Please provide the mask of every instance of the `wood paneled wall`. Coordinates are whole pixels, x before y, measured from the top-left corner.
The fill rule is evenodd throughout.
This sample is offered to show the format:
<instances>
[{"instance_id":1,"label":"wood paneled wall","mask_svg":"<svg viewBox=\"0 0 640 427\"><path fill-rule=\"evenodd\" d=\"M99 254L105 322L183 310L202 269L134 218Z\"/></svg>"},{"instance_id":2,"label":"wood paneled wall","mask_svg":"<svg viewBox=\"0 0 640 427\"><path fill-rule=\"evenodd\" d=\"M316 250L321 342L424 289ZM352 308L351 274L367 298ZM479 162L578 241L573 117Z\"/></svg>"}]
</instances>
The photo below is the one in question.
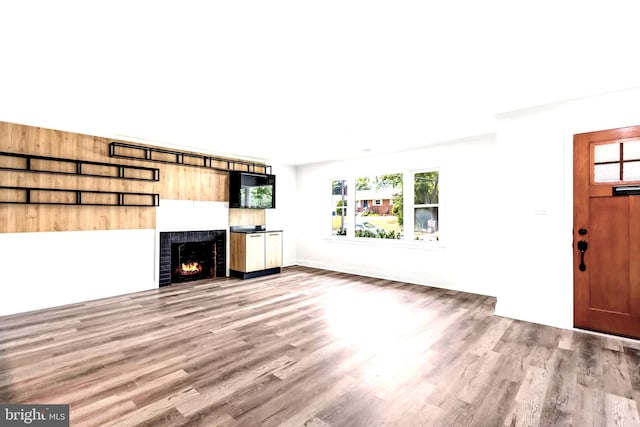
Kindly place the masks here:
<instances>
[{"instance_id":1,"label":"wood paneled wall","mask_svg":"<svg viewBox=\"0 0 640 427\"><path fill-rule=\"evenodd\" d=\"M229 210L229 226L237 226L266 225L266 209L238 209L234 208Z\"/></svg>"},{"instance_id":2,"label":"wood paneled wall","mask_svg":"<svg viewBox=\"0 0 640 427\"><path fill-rule=\"evenodd\" d=\"M110 178L0 170L0 186L11 186L127 192L159 193L161 199L208 201L228 201L228 173L202 168L109 157L109 144L113 139L9 123L0 122L0 151L116 164L158 168L160 172L160 181L141 181ZM151 207L37 205L0 204L0 232L29 232L91 230L138 229L155 228L155 208Z\"/></svg>"}]
</instances>

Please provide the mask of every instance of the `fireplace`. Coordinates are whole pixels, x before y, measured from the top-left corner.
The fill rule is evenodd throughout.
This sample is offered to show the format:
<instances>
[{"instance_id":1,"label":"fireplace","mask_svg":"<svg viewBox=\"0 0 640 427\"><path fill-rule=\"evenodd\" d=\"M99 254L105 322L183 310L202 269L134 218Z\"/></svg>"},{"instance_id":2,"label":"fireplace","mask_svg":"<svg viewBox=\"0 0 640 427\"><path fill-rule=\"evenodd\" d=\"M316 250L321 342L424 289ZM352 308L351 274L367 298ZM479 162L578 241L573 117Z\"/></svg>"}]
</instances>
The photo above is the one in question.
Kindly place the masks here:
<instances>
[{"instance_id":1,"label":"fireplace","mask_svg":"<svg viewBox=\"0 0 640 427\"><path fill-rule=\"evenodd\" d=\"M216 277L226 277L226 230L211 230L207 231L160 232L160 254L159 283L160 287L167 286L171 284Z\"/></svg>"}]
</instances>

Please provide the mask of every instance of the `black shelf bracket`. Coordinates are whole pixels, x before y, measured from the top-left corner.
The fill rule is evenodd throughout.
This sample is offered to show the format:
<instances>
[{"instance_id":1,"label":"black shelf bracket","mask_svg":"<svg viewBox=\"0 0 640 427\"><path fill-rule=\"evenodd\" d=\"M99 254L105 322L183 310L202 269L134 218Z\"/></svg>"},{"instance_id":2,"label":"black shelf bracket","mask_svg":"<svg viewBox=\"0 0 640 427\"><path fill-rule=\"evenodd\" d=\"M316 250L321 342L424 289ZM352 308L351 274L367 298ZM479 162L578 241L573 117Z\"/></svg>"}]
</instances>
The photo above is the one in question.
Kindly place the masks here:
<instances>
[{"instance_id":1,"label":"black shelf bracket","mask_svg":"<svg viewBox=\"0 0 640 427\"><path fill-rule=\"evenodd\" d=\"M150 161L178 165L204 168L223 171L236 171L272 174L271 167L272 166L258 163L193 153L177 151L160 148L123 143L114 141L110 143L109 150L109 156L114 157L145 161Z\"/></svg>"},{"instance_id":2,"label":"black shelf bracket","mask_svg":"<svg viewBox=\"0 0 640 427\"><path fill-rule=\"evenodd\" d=\"M30 172L71 175L119 179L149 181L159 181L160 177L158 168L152 168L136 166L121 165L108 163L52 157L6 152L0 152L0 170L6 170ZM18 166L13 165L9 167L6 159L17 158L25 160L22 164ZM48 164L48 162L56 162L56 165Z\"/></svg>"},{"instance_id":3,"label":"black shelf bracket","mask_svg":"<svg viewBox=\"0 0 640 427\"><path fill-rule=\"evenodd\" d=\"M0 203L15 204L67 205L88 206L112 206L135 207L155 207L159 206L159 194L155 193L142 193L99 191L26 187L18 187L0 186Z\"/></svg>"}]
</instances>

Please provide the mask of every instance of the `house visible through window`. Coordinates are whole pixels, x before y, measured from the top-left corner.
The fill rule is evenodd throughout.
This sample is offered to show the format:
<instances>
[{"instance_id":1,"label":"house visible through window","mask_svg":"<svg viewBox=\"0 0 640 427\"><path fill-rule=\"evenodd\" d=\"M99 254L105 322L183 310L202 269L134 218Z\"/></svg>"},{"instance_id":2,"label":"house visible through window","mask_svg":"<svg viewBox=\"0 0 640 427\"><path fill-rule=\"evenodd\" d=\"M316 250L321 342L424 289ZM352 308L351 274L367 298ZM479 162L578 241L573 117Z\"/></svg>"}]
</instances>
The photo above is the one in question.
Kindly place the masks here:
<instances>
[{"instance_id":1,"label":"house visible through window","mask_svg":"<svg viewBox=\"0 0 640 427\"><path fill-rule=\"evenodd\" d=\"M353 234L348 234L356 238L399 239L410 241L435 242L440 241L439 170L406 171L407 176L402 173L363 176L348 180L340 179L331 181L332 185L332 235L337 236L347 236L348 228L353 228ZM403 186L405 175L413 187L405 193ZM405 208L412 228L404 229ZM347 215L348 200L355 205ZM348 187L355 187L355 192L348 197Z\"/></svg>"},{"instance_id":2,"label":"house visible through window","mask_svg":"<svg viewBox=\"0 0 640 427\"><path fill-rule=\"evenodd\" d=\"M355 195L356 208L355 213L355 237L372 238L401 239L403 227L402 203L403 191L403 182L402 173L385 175L367 176L356 178L355 184L356 188Z\"/></svg>"}]
</instances>

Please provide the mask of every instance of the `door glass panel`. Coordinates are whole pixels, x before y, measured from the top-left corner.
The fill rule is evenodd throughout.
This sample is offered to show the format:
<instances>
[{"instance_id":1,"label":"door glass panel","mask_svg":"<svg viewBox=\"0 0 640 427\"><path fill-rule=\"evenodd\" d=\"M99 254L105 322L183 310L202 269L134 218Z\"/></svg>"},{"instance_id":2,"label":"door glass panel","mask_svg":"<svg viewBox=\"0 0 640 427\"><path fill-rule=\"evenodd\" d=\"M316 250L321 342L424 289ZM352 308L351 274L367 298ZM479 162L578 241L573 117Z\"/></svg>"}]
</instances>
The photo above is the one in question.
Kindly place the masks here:
<instances>
[{"instance_id":1,"label":"door glass panel","mask_svg":"<svg viewBox=\"0 0 640 427\"><path fill-rule=\"evenodd\" d=\"M620 176L619 163L614 164L594 165L594 182L612 182L619 181Z\"/></svg>"},{"instance_id":2,"label":"door glass panel","mask_svg":"<svg viewBox=\"0 0 640 427\"><path fill-rule=\"evenodd\" d=\"M618 142L610 144L603 144L594 146L594 162L597 163L616 161L620 161L620 150Z\"/></svg>"},{"instance_id":3,"label":"door glass panel","mask_svg":"<svg viewBox=\"0 0 640 427\"><path fill-rule=\"evenodd\" d=\"M624 142L623 147L624 152L623 153L624 160L640 160L640 140L635 141Z\"/></svg>"},{"instance_id":4,"label":"door glass panel","mask_svg":"<svg viewBox=\"0 0 640 427\"><path fill-rule=\"evenodd\" d=\"M636 181L640 180L640 161L635 162L628 162L624 163L623 176L623 181Z\"/></svg>"}]
</instances>

